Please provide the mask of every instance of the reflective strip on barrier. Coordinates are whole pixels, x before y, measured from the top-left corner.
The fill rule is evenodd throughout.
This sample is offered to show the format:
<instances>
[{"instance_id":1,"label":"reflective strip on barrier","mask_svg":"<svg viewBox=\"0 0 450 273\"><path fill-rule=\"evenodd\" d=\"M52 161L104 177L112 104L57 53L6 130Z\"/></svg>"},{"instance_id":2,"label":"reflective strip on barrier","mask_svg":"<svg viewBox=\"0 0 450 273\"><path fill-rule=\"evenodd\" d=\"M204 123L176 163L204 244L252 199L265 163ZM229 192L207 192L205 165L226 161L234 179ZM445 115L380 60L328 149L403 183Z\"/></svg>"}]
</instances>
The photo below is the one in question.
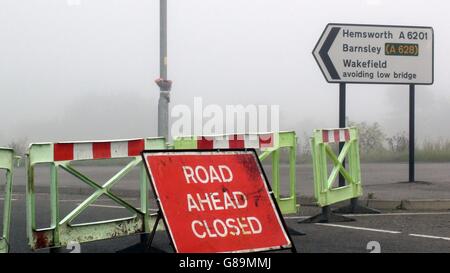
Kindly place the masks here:
<instances>
[{"instance_id":1,"label":"reflective strip on barrier","mask_svg":"<svg viewBox=\"0 0 450 273\"><path fill-rule=\"evenodd\" d=\"M197 140L197 149L203 150L206 149L237 149L252 148L257 149L274 148L274 136L271 132L267 134L247 134L237 135L215 136L199 136Z\"/></svg>"},{"instance_id":2,"label":"reflective strip on barrier","mask_svg":"<svg viewBox=\"0 0 450 273\"><path fill-rule=\"evenodd\" d=\"M14 150L7 148L0 148L0 169L6 170L6 181L4 194L3 217L3 224L2 233L0 239L0 253L5 253L9 252L10 233L11 211L12 192L13 174Z\"/></svg>"},{"instance_id":3,"label":"reflective strip on barrier","mask_svg":"<svg viewBox=\"0 0 450 273\"><path fill-rule=\"evenodd\" d=\"M294 131L290 132L262 133L226 135L204 136L188 136L178 137L174 139L174 149L196 149L200 150L215 149L256 149L262 152L259 157L261 161L271 156L272 161L272 188L282 213L286 214L298 212L299 206L297 203L296 182L296 165L297 137ZM287 197L282 196L280 185L280 153L281 149L288 149L289 153L289 193Z\"/></svg>"},{"instance_id":4,"label":"reflective strip on barrier","mask_svg":"<svg viewBox=\"0 0 450 273\"><path fill-rule=\"evenodd\" d=\"M362 195L361 176L359 150L358 132L356 128L342 128L340 129L323 129L315 130L311 139L311 144L314 174L314 186L315 198L320 206L326 206L349 199L356 198ZM339 143L341 142L345 143L340 154L337 157L329 144L334 143ZM334 186L340 173L346 181L346 185L342 187ZM330 159L333 165L332 171L328 173L328 159ZM347 169L343 167L343 163L346 157L348 158Z\"/></svg>"},{"instance_id":5,"label":"reflective strip on barrier","mask_svg":"<svg viewBox=\"0 0 450 273\"><path fill-rule=\"evenodd\" d=\"M98 142L85 142L63 143L54 143L54 161L80 160L101 159L106 159L139 156L141 151L145 149L145 139L135 139L137 140Z\"/></svg>"},{"instance_id":6,"label":"reflective strip on barrier","mask_svg":"<svg viewBox=\"0 0 450 273\"><path fill-rule=\"evenodd\" d=\"M139 233L149 233L157 216L149 213L149 185L144 165L140 154L143 150L160 149L167 149L165 138L146 138L144 139L135 139L106 141L76 142L39 143L30 144L28 154L27 212L27 232L30 248L35 249L64 246L73 241L80 243L112 238ZM74 209L61 219L59 214L58 181L58 172L61 169L72 175L91 187L96 191ZM35 174L35 166L42 163L50 164L51 179L50 183L51 215L51 227L42 229L36 229L35 196L34 184ZM72 222L101 196L105 196L132 213L132 217L89 223L76 224ZM77 161L109 160L128 157L131 161L102 185L77 170L71 163ZM130 204L112 192L111 188L123 177L137 167L140 167L140 207L138 208Z\"/></svg>"},{"instance_id":7,"label":"reflective strip on barrier","mask_svg":"<svg viewBox=\"0 0 450 273\"><path fill-rule=\"evenodd\" d=\"M332 143L345 142L350 140L350 134L349 129L333 129L329 130L323 130L322 133L322 138L324 143Z\"/></svg>"}]
</instances>

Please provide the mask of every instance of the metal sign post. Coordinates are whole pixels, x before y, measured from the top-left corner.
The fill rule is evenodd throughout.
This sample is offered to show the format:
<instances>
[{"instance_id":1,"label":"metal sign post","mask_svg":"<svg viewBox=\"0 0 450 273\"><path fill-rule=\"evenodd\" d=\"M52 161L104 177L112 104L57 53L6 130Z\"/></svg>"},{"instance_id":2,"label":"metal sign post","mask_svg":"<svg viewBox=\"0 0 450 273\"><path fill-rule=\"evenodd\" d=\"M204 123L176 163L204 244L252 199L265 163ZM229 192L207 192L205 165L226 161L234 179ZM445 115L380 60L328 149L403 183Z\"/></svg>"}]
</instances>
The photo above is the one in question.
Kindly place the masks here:
<instances>
[{"instance_id":1,"label":"metal sign post","mask_svg":"<svg viewBox=\"0 0 450 273\"><path fill-rule=\"evenodd\" d=\"M415 180L415 86L416 85L412 84L409 87L409 182L414 182Z\"/></svg>"},{"instance_id":2,"label":"metal sign post","mask_svg":"<svg viewBox=\"0 0 450 273\"><path fill-rule=\"evenodd\" d=\"M415 161L414 148L415 138L415 85L431 85L434 81L434 33L432 27L411 26L367 25L347 24L328 24L312 52L326 80L330 83L340 83L339 114L339 124L341 128L345 127L345 88L347 83L372 84L402 84L409 85L410 89L409 140L409 182L415 181L414 165ZM343 186L341 176L339 186Z\"/></svg>"},{"instance_id":3,"label":"metal sign post","mask_svg":"<svg viewBox=\"0 0 450 273\"><path fill-rule=\"evenodd\" d=\"M341 128L345 128L346 126L346 83L340 83L339 90L339 127ZM338 182L339 187L341 187L345 186L345 181L344 177L340 174L339 175L339 184ZM341 142L339 144L339 153L341 153L343 148L344 144L345 143ZM345 168L345 162L344 160L343 165Z\"/></svg>"}]
</instances>

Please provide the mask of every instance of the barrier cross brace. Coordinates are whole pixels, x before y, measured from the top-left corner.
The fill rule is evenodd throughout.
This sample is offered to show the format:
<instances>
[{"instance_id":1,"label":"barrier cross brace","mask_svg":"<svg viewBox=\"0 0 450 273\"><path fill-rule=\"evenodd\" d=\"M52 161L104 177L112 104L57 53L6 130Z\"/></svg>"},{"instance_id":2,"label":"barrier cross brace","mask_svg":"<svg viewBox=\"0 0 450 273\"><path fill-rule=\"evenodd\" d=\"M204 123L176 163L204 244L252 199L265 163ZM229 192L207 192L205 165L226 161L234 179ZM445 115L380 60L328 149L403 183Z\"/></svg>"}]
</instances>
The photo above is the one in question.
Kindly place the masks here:
<instances>
[{"instance_id":1,"label":"barrier cross brace","mask_svg":"<svg viewBox=\"0 0 450 273\"><path fill-rule=\"evenodd\" d=\"M140 153L145 149L166 149L166 142L164 138L146 138L144 139L114 140L108 141L80 142L36 143L30 145L28 153L28 179L26 196L27 200L27 232L30 248L35 249L65 246L72 240L80 243L99 240L140 233L150 233L156 217L149 213L149 184ZM72 175L96 190L62 219L60 219L59 201L58 193L59 189L58 180L58 172L61 169ZM49 164L51 177L50 186L50 196L51 224L50 228L37 229L36 224L35 201L35 167L40 164ZM72 221L98 199L103 194L135 215L131 217L90 223L73 224ZM129 163L102 185L96 182L76 169L70 164L76 161L82 161L87 162L101 159L105 160L118 158L130 159ZM111 188L135 167L140 167L140 208L136 208L112 192Z\"/></svg>"},{"instance_id":2,"label":"barrier cross brace","mask_svg":"<svg viewBox=\"0 0 450 273\"><path fill-rule=\"evenodd\" d=\"M0 169L5 170L6 172L6 182L4 190L3 221L2 233L0 239L0 253L5 253L9 252L10 233L11 213L12 190L13 176L14 154L14 150L7 148L0 148Z\"/></svg>"},{"instance_id":3,"label":"barrier cross brace","mask_svg":"<svg viewBox=\"0 0 450 273\"><path fill-rule=\"evenodd\" d=\"M297 202L296 183L296 164L297 142L297 137L295 132L256 133L231 135L197 136L183 136L175 138L173 144L175 149L197 149L201 150L216 149L227 149L231 148L238 149L253 148L260 151L259 159L262 161L270 157L272 161L272 188L276 199L283 214L297 213L299 209ZM282 196L281 192L280 169L281 149L288 149L289 167L289 179L288 188L289 192L288 196Z\"/></svg>"}]
</instances>

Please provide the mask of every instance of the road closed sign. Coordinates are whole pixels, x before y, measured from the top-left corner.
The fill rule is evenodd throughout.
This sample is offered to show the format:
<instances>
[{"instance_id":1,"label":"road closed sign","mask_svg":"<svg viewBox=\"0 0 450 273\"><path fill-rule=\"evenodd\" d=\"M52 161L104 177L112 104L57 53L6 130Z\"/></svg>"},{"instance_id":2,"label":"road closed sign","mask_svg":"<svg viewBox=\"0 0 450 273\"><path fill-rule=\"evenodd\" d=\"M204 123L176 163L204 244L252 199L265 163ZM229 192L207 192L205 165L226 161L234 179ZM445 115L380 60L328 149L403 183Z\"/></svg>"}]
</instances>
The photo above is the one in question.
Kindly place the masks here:
<instances>
[{"instance_id":1,"label":"road closed sign","mask_svg":"<svg viewBox=\"0 0 450 273\"><path fill-rule=\"evenodd\" d=\"M153 188L175 250L180 253L248 252L292 248L292 244L259 162L255 151L144 151L143 156Z\"/></svg>"},{"instance_id":2,"label":"road closed sign","mask_svg":"<svg viewBox=\"0 0 450 273\"><path fill-rule=\"evenodd\" d=\"M434 41L434 36L432 27L393 26L375 25L328 24L313 51L314 56L327 81L333 83L367 83L390 84L432 84L434 79Z\"/></svg>"}]
</instances>

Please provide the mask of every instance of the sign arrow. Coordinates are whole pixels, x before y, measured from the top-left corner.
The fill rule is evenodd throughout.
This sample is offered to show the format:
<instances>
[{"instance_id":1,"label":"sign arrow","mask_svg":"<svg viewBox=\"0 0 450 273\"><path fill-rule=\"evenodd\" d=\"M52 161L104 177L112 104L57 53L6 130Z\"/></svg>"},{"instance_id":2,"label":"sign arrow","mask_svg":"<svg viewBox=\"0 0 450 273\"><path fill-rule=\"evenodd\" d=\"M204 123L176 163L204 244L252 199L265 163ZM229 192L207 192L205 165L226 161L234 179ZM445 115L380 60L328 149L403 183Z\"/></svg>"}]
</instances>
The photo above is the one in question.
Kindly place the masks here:
<instances>
[{"instance_id":1,"label":"sign arrow","mask_svg":"<svg viewBox=\"0 0 450 273\"><path fill-rule=\"evenodd\" d=\"M333 80L339 80L340 78L338 73L329 56L328 53L341 28L339 27L332 27L322 47L319 52L319 54L327 69L330 75Z\"/></svg>"}]
</instances>

